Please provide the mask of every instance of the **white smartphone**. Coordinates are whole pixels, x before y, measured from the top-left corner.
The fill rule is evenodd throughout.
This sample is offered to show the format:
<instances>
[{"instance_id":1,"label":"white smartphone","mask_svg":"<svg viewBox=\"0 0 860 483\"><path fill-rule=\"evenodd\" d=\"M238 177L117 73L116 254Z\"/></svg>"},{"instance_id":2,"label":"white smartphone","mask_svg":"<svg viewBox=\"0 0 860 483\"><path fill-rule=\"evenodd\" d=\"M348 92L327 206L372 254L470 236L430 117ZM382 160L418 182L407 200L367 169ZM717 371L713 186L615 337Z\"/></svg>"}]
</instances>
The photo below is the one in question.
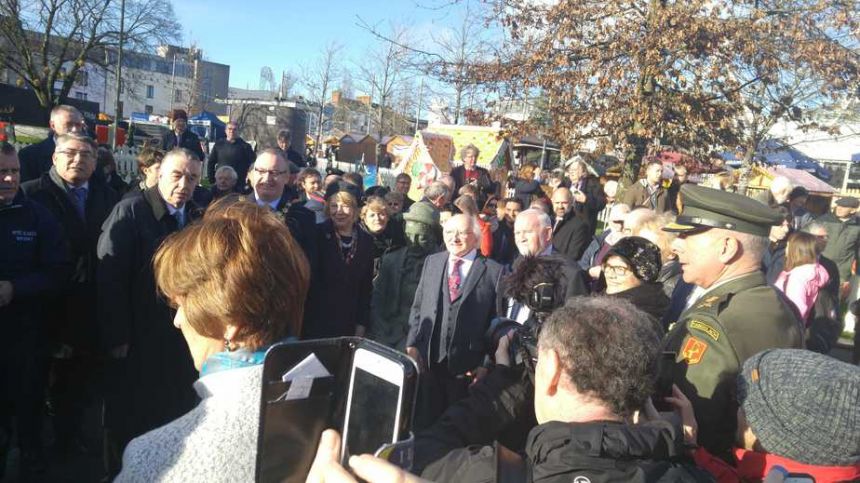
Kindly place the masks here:
<instances>
[{"instance_id":1,"label":"white smartphone","mask_svg":"<svg viewBox=\"0 0 860 483\"><path fill-rule=\"evenodd\" d=\"M397 442L403 402L404 390L404 368L395 362L369 350L358 348L355 353L351 373L343 433L341 453L345 461L350 455L373 454L383 445Z\"/></svg>"}]
</instances>

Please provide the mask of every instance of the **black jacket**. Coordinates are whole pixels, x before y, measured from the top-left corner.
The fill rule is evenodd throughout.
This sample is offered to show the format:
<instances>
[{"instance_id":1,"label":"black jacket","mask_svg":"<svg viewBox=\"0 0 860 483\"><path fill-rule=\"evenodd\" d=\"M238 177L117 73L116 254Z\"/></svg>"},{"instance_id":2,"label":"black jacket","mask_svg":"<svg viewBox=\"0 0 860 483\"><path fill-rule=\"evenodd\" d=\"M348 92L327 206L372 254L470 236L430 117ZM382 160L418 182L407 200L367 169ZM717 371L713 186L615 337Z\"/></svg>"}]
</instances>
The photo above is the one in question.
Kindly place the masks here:
<instances>
[{"instance_id":1,"label":"black jacket","mask_svg":"<svg viewBox=\"0 0 860 483\"><path fill-rule=\"evenodd\" d=\"M629 301L638 308L652 316L657 321L661 320L669 308L670 302L670 298L664 293L662 284L658 282L646 282L641 285L621 292L610 295L610 297L616 297L625 299Z\"/></svg>"},{"instance_id":2,"label":"black jacket","mask_svg":"<svg viewBox=\"0 0 860 483\"><path fill-rule=\"evenodd\" d=\"M606 197L599 179L593 176L589 175L574 185L573 183L567 184L571 190L578 189L582 191L586 196L586 201L583 203L574 202L574 206L573 211L581 218L588 223L590 231L589 237L593 236L595 232L597 223L597 217L600 211L602 211L606 205Z\"/></svg>"},{"instance_id":3,"label":"black jacket","mask_svg":"<svg viewBox=\"0 0 860 483\"><path fill-rule=\"evenodd\" d=\"M506 267L510 267L514 260L518 254L518 250L515 243L513 228L513 224L505 220L500 220L498 228L493 234L493 248L490 258L496 261Z\"/></svg>"},{"instance_id":4,"label":"black jacket","mask_svg":"<svg viewBox=\"0 0 860 483\"><path fill-rule=\"evenodd\" d=\"M62 343L81 349L97 350L99 346L96 307L98 296L96 285L97 247L102 225L119 199L119 195L104 182L94 178L89 179L85 208L86 218L81 220L63 181L53 167L38 179L27 182L21 187L27 196L45 206L59 223L69 247L70 260L74 268L71 279L64 288L64 296L49 308L49 316L53 325L51 332Z\"/></svg>"},{"instance_id":5,"label":"black jacket","mask_svg":"<svg viewBox=\"0 0 860 483\"><path fill-rule=\"evenodd\" d=\"M529 433L525 451L525 471L521 481L548 482L622 481L643 482L676 481L713 481L709 474L696 468L686 458L676 429L664 422L647 423L636 425L614 422L595 421L584 423L548 422L533 428ZM503 428L524 411L531 410L531 395L516 371L505 367L498 367L471 389L470 397L453 405L433 427L416 435L414 470L434 482L495 482L499 465L499 445L493 441Z\"/></svg>"},{"instance_id":6,"label":"black jacket","mask_svg":"<svg viewBox=\"0 0 860 483\"><path fill-rule=\"evenodd\" d=\"M302 249L308 259L312 284L316 275L319 262L319 256L318 231L316 223L316 214L299 203L290 203L290 194L285 190L273 211L276 215L284 221L293 237ZM253 202L258 202L253 191L244 198Z\"/></svg>"},{"instance_id":7,"label":"black jacket","mask_svg":"<svg viewBox=\"0 0 860 483\"><path fill-rule=\"evenodd\" d=\"M373 240L369 235L356 226L353 242L358 244L350 264L344 262L332 221L328 220L319 226L317 233L318 258L316 276L312 276L303 330L304 337L311 339L354 335L357 324L370 329L370 309L373 273Z\"/></svg>"},{"instance_id":8,"label":"black jacket","mask_svg":"<svg viewBox=\"0 0 860 483\"><path fill-rule=\"evenodd\" d=\"M38 143L27 146L21 149L18 154L21 168L20 179L22 183L39 178L50 169L53 163L52 158L55 148L54 133L50 132L48 137Z\"/></svg>"},{"instance_id":9,"label":"black jacket","mask_svg":"<svg viewBox=\"0 0 860 483\"><path fill-rule=\"evenodd\" d=\"M256 155L249 143L238 137L233 143L229 142L225 139L218 140L211 150L207 166L207 175L209 182L214 184L215 180L215 173L217 169L222 166L230 166L237 172L237 188L244 186L249 167L255 161Z\"/></svg>"},{"instance_id":10,"label":"black jacket","mask_svg":"<svg viewBox=\"0 0 860 483\"><path fill-rule=\"evenodd\" d=\"M475 171L477 171L477 177L476 186L478 190L478 198L476 201L478 209L481 210L488 196L494 194L496 189L496 185L492 180L488 170L479 166L475 166ZM459 195L459 189L467 183L466 178L466 171L465 167L461 165L452 169L450 173L455 182L454 192L451 199L456 199Z\"/></svg>"},{"instance_id":11,"label":"black jacket","mask_svg":"<svg viewBox=\"0 0 860 483\"><path fill-rule=\"evenodd\" d=\"M581 258L593 235L593 231L585 221L573 211L569 211L565 216L555 227L553 231L552 243L555 249L574 262L576 262Z\"/></svg>"},{"instance_id":12,"label":"black jacket","mask_svg":"<svg viewBox=\"0 0 860 483\"><path fill-rule=\"evenodd\" d=\"M52 302L51 298L66 282L70 268L66 243L59 225L53 215L45 207L27 198L20 190L10 205L0 205L0 280L9 281L13 284L13 298L11 303L0 308L0 315L7 338L16 343L20 342L19 335L41 338L41 309Z\"/></svg>"},{"instance_id":13,"label":"black jacket","mask_svg":"<svg viewBox=\"0 0 860 483\"><path fill-rule=\"evenodd\" d=\"M165 151L169 151L177 147L186 148L193 152L198 156L199 160L204 161L206 158L200 143L199 137L191 131L186 129L178 140L174 131L167 132L162 137L161 148Z\"/></svg>"},{"instance_id":14,"label":"black jacket","mask_svg":"<svg viewBox=\"0 0 860 483\"><path fill-rule=\"evenodd\" d=\"M108 349L127 344L129 353L118 370L108 376L109 402L106 406L106 425L132 437L168 423L192 409L198 400L192 386L198 376L183 336L173 325L174 312L156 289L152 263L153 255L166 237L179 229L175 219L170 214L156 186L143 191L142 195L124 199L117 204L106 221L98 245L99 264L97 274L99 297L99 320L103 342ZM201 216L200 209L190 201L185 206L185 219L189 222Z\"/></svg>"}]
</instances>

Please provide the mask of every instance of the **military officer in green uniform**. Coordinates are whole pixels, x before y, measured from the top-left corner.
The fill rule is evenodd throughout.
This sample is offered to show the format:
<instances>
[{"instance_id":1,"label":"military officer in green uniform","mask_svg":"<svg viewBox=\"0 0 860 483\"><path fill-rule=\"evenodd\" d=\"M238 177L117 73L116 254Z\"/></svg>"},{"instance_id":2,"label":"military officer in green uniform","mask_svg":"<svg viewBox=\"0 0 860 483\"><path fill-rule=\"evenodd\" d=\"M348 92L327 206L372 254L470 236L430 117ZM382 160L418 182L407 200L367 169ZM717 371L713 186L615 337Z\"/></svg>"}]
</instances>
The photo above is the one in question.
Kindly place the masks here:
<instances>
[{"instance_id":1,"label":"military officer in green uniform","mask_svg":"<svg viewBox=\"0 0 860 483\"><path fill-rule=\"evenodd\" d=\"M675 222L663 229L679 233L675 249L682 267L684 281L695 285L686 307L664 340L664 351L675 353L674 364L664 364L663 368L692 403L699 426L699 442L715 455L726 455L735 440L737 406L734 397L736 378L745 360L762 350L770 348L803 348L803 330L794 309L780 292L767 284L760 267L762 255L767 246L770 227L782 221L777 212L756 200L737 194L691 185L681 187L683 210Z\"/></svg>"}]
</instances>

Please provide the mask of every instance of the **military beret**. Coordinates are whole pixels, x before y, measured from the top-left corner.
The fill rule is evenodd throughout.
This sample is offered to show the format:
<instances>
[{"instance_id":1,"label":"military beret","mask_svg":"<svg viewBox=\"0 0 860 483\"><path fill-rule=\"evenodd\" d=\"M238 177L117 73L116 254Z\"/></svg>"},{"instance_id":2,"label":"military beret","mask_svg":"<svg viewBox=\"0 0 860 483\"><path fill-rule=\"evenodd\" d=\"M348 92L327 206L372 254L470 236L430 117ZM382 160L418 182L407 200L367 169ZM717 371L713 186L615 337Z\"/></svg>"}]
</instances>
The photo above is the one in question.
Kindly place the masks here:
<instances>
[{"instance_id":1,"label":"military beret","mask_svg":"<svg viewBox=\"0 0 860 483\"><path fill-rule=\"evenodd\" d=\"M426 202L420 201L413 203L408 212L404 213L403 216L404 220L421 223L433 226L439 224L439 212L433 206Z\"/></svg>"},{"instance_id":2,"label":"military beret","mask_svg":"<svg viewBox=\"0 0 860 483\"><path fill-rule=\"evenodd\" d=\"M860 202L857 198L851 197L842 197L836 201L836 205L841 207L856 208L860 207Z\"/></svg>"},{"instance_id":3,"label":"military beret","mask_svg":"<svg viewBox=\"0 0 860 483\"><path fill-rule=\"evenodd\" d=\"M687 232L705 228L718 228L761 236L768 236L771 226L780 224L783 220L779 213L762 203L751 198L738 194L690 184L684 184L680 191L682 197L683 209L674 223L667 224L663 229L672 232Z\"/></svg>"}]
</instances>

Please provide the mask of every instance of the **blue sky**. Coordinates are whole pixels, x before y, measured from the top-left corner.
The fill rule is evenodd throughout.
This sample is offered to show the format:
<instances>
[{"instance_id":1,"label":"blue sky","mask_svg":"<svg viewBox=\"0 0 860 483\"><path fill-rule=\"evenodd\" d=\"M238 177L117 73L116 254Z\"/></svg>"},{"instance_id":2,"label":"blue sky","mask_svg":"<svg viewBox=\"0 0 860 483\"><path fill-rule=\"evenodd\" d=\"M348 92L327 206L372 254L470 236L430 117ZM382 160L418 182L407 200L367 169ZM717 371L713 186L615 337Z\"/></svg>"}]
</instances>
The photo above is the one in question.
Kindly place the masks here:
<instances>
[{"instance_id":1,"label":"blue sky","mask_svg":"<svg viewBox=\"0 0 860 483\"><path fill-rule=\"evenodd\" d=\"M357 25L359 16L371 25L377 24L384 28L391 22L410 28L419 43L428 31L460 22L460 6L444 9L425 8L447 4L450 0L202 0L179 0L173 2L176 15L184 27L183 43L196 42L208 60L231 65L230 86L256 89L259 85L260 71L263 66L271 67L277 80L282 70L292 70L295 74L300 74L300 66L313 60L329 41L336 41L342 45L346 63L351 67L361 59L362 53L374 45L377 39Z\"/></svg>"}]
</instances>

